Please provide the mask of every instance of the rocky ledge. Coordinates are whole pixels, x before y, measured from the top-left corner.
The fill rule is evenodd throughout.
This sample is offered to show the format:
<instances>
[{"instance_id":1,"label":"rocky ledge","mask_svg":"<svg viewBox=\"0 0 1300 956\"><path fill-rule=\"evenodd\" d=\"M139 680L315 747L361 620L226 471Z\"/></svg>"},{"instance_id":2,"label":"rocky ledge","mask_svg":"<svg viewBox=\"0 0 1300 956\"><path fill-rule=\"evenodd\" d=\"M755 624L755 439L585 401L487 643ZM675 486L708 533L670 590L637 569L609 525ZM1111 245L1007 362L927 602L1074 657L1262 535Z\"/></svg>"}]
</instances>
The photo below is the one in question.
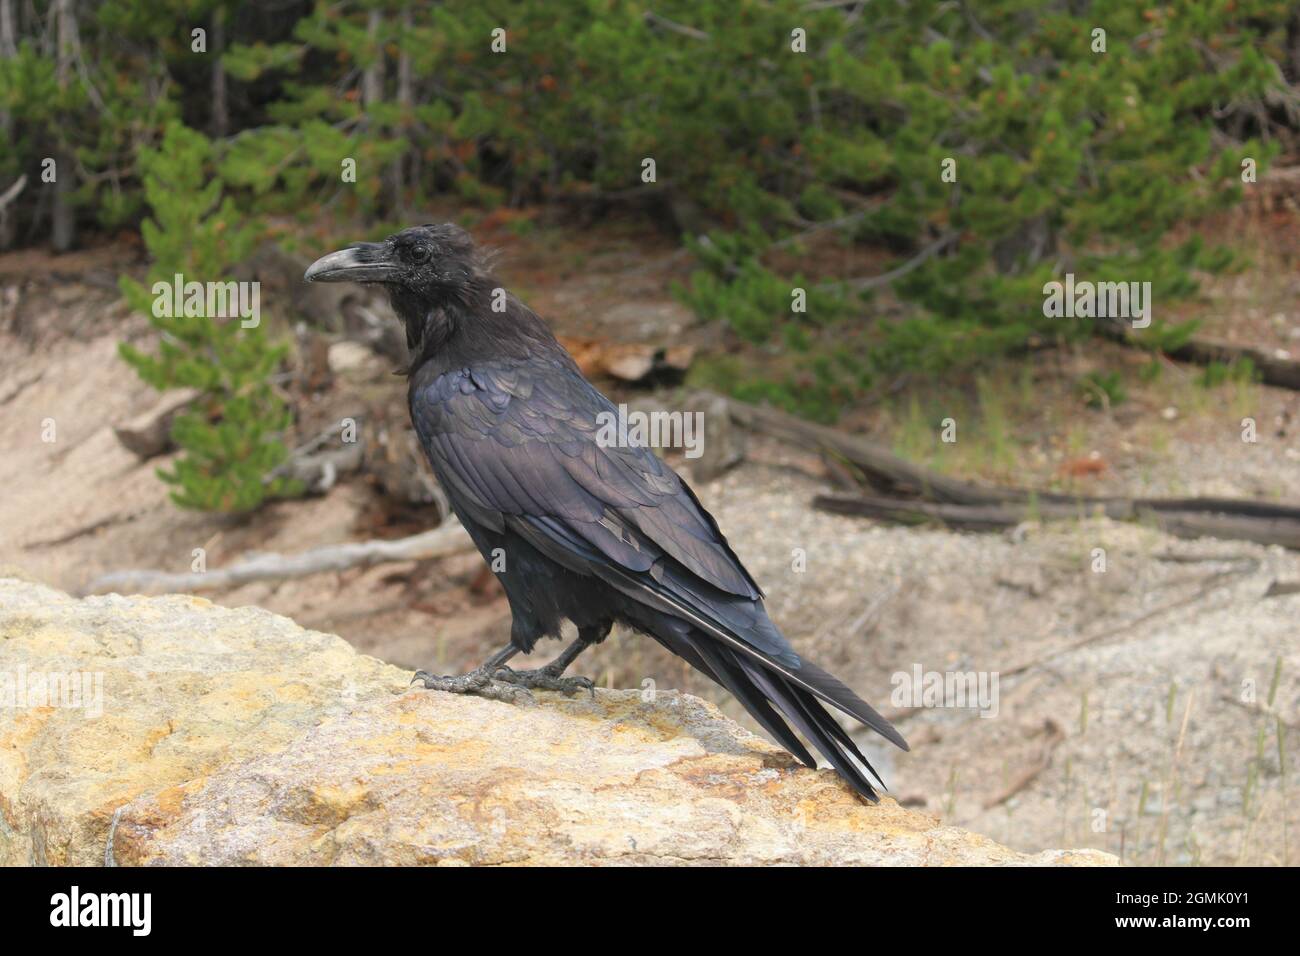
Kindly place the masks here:
<instances>
[{"instance_id":1,"label":"rocky ledge","mask_svg":"<svg viewBox=\"0 0 1300 956\"><path fill-rule=\"evenodd\" d=\"M408 689L409 673L355 652L345 641L257 608L226 609L192 596L75 598L18 577L0 577L0 865L459 864L695 864L1108 865L1115 857L1091 850L1020 853L885 799L876 807L863 804L829 771L808 771L698 698L669 692L599 691L594 699L540 694L532 707Z\"/></svg>"}]
</instances>

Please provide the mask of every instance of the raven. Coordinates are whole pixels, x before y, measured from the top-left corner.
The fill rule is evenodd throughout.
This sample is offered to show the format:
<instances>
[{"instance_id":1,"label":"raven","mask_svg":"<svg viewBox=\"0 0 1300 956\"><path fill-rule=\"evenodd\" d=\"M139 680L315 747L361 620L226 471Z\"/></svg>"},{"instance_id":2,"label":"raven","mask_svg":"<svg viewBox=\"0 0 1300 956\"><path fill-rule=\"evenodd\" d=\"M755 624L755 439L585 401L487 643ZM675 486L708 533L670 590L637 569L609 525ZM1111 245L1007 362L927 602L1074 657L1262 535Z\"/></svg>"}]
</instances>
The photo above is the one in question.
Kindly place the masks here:
<instances>
[{"instance_id":1,"label":"raven","mask_svg":"<svg viewBox=\"0 0 1300 956\"><path fill-rule=\"evenodd\" d=\"M380 243L358 243L320 258L304 273L306 281L351 281L383 284L405 328L411 360L407 369L409 410L419 441L456 514L504 587L512 614L510 644L472 672L455 678L416 672L426 688L509 699L534 687L572 692L593 687L590 679L561 676L582 650L605 639L615 622L649 636L733 694L760 725L809 768L817 763L793 729L800 731L861 796L875 803L876 794L857 762L881 781L852 739L822 704L828 704L865 724L905 751L909 747L893 726L838 679L797 654L766 613L762 592L689 486L648 447L615 447L598 439L599 423L619 414L613 404L590 384L538 315L502 287L467 232L450 223L408 228ZM507 667L514 654L531 652L540 637L558 638L565 619L577 626L577 639L550 665L530 672Z\"/></svg>"}]
</instances>

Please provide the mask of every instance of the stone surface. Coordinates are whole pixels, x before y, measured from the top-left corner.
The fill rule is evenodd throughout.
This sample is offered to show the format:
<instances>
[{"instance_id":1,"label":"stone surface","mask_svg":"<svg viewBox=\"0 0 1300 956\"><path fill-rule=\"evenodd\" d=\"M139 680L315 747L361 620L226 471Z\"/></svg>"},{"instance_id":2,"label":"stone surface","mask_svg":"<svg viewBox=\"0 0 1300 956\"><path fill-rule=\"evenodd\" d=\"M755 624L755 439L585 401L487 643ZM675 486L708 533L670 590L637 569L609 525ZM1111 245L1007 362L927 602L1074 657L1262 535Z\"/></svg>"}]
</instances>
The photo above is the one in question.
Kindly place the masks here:
<instances>
[{"instance_id":1,"label":"stone surface","mask_svg":"<svg viewBox=\"0 0 1300 956\"><path fill-rule=\"evenodd\" d=\"M29 581L0 577L0 685L0 864L428 864L1111 864L1114 857L1090 850L1021 854L886 799L875 808L861 803L831 772L800 769L788 755L741 729L700 699L671 692L600 691L594 699L540 694L532 707L407 689L408 673L357 653L340 638L301 629L290 620L255 608L225 609L193 597L95 597L79 600ZM78 707L67 693L52 706L31 689L60 675L89 678Z\"/></svg>"}]
</instances>

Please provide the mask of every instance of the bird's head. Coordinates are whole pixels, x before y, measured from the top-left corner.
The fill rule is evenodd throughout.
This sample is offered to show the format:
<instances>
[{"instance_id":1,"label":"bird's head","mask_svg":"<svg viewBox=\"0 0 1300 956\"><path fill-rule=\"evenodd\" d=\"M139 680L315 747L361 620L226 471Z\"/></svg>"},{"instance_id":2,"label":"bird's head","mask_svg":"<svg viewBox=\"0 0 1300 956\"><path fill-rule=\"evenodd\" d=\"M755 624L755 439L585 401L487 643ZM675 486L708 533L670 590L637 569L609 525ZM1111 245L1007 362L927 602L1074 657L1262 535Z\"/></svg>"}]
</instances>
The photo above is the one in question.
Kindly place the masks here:
<instances>
[{"instance_id":1,"label":"bird's head","mask_svg":"<svg viewBox=\"0 0 1300 956\"><path fill-rule=\"evenodd\" d=\"M378 283L385 285L396 303L402 299L418 300L426 305L439 304L455 299L463 299L474 282L485 275L486 269L469 234L452 223L413 226L378 242L360 242L322 257L312 264L304 274L305 281Z\"/></svg>"},{"instance_id":2,"label":"bird's head","mask_svg":"<svg viewBox=\"0 0 1300 956\"><path fill-rule=\"evenodd\" d=\"M406 371L409 375L436 354L445 362L461 361L470 356L532 355L545 348L560 348L543 322L514 297L499 297L502 290L490 270L490 259L478 251L469 233L454 224L446 223L411 227L375 243L357 243L316 260L305 272L305 281L376 283L385 287L397 315L402 319L412 360ZM498 300L506 304L504 311L496 307Z\"/></svg>"}]
</instances>

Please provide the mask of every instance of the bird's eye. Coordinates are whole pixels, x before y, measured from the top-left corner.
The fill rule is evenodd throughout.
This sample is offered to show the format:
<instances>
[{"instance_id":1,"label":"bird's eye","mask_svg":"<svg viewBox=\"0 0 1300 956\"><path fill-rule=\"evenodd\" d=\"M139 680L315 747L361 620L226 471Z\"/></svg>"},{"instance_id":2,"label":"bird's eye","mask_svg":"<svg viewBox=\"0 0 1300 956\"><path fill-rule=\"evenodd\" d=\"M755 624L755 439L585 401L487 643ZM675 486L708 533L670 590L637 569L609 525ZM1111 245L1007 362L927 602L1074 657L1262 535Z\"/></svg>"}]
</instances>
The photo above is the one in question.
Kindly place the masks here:
<instances>
[{"instance_id":1,"label":"bird's eye","mask_svg":"<svg viewBox=\"0 0 1300 956\"><path fill-rule=\"evenodd\" d=\"M430 258L431 252L430 248L426 245L416 245L411 249L410 256L415 263L424 263Z\"/></svg>"}]
</instances>

